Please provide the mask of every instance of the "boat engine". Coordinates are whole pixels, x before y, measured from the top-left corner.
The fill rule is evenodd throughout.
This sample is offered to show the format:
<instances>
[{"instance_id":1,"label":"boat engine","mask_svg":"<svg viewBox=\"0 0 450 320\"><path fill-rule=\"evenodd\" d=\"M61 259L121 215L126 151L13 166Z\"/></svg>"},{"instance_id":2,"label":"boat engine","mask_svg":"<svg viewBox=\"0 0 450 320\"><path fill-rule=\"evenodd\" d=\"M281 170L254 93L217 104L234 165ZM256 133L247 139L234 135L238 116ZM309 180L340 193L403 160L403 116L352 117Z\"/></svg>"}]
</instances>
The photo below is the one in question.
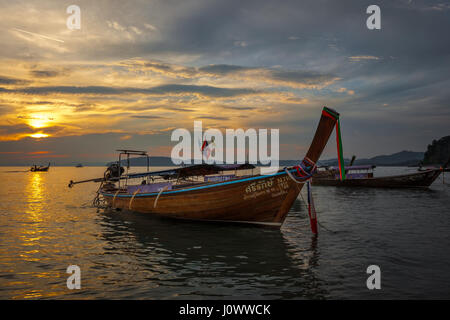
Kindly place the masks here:
<instances>
[{"instance_id":1,"label":"boat engine","mask_svg":"<svg viewBox=\"0 0 450 320\"><path fill-rule=\"evenodd\" d=\"M122 167L117 163L112 163L114 164L109 165L104 174L104 177L106 181L111 179L114 178L119 178L124 172L124 168Z\"/></svg>"}]
</instances>

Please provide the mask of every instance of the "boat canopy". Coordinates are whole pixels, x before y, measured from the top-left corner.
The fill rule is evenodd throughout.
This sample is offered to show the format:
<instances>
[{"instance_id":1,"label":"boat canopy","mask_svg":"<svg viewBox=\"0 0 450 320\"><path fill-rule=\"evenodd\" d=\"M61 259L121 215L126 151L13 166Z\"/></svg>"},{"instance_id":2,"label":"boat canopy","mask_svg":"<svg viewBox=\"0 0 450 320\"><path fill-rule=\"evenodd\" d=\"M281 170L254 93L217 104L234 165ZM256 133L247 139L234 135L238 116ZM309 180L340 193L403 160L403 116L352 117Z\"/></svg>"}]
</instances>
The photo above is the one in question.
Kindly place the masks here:
<instances>
[{"instance_id":1,"label":"boat canopy","mask_svg":"<svg viewBox=\"0 0 450 320\"><path fill-rule=\"evenodd\" d=\"M194 165L173 169L158 171L129 174L124 177L129 178L137 178L149 176L160 176L166 179L175 178L182 178L194 176L201 176L220 173L221 172L229 170L245 170L257 168L251 164L246 163L244 164L202 164Z\"/></svg>"},{"instance_id":2,"label":"boat canopy","mask_svg":"<svg viewBox=\"0 0 450 320\"><path fill-rule=\"evenodd\" d=\"M347 171L366 170L370 170L376 168L376 166L374 165L357 165L355 166L346 166L345 169ZM332 170L339 170L339 167L332 167Z\"/></svg>"}]
</instances>

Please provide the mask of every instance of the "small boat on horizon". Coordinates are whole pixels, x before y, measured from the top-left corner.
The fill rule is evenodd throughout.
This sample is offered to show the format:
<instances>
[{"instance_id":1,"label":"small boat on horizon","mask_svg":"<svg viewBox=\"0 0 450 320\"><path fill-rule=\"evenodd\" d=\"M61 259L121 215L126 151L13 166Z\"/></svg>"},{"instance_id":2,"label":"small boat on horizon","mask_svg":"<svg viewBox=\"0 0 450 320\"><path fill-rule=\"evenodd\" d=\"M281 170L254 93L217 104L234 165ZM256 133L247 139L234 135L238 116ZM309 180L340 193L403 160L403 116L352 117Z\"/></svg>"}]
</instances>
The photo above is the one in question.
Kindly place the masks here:
<instances>
[{"instance_id":1,"label":"small boat on horizon","mask_svg":"<svg viewBox=\"0 0 450 320\"><path fill-rule=\"evenodd\" d=\"M75 166L77 168L81 168L84 166L80 163Z\"/></svg>"},{"instance_id":2,"label":"small boat on horizon","mask_svg":"<svg viewBox=\"0 0 450 320\"><path fill-rule=\"evenodd\" d=\"M39 166L35 165L31 166L30 171L33 172L46 172L48 171L50 167L50 163L48 163L48 166Z\"/></svg>"}]
</instances>

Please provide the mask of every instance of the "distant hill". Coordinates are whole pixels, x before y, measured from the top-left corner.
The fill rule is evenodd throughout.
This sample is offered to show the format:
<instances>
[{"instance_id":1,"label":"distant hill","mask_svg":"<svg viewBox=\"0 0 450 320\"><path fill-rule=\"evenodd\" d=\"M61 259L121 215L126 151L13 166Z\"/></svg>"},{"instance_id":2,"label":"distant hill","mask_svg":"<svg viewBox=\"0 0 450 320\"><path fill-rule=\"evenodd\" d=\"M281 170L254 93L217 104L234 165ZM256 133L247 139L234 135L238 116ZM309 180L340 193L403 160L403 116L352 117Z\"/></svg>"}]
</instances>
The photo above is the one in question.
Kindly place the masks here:
<instances>
[{"instance_id":1,"label":"distant hill","mask_svg":"<svg viewBox=\"0 0 450 320\"><path fill-rule=\"evenodd\" d=\"M382 155L366 159L356 159L355 164L360 165L371 164L379 166L401 166L418 165L424 156L423 152L404 151L388 155ZM150 159L150 167L159 166L174 166L174 165L170 157L160 157L152 156ZM139 157L135 158L130 158L130 166L146 166L146 157ZM280 160L279 165L282 167L296 165L301 161L297 160ZM328 160L320 160L319 165L337 165L337 159L332 159ZM350 159L344 159L346 165L350 164ZM126 166L126 160L122 160L121 166Z\"/></svg>"},{"instance_id":2,"label":"distant hill","mask_svg":"<svg viewBox=\"0 0 450 320\"><path fill-rule=\"evenodd\" d=\"M423 162L424 165L442 165L446 163L450 158L450 136L445 136L436 141L437 140L433 140L431 144L427 146L427 150L424 155Z\"/></svg>"},{"instance_id":3,"label":"distant hill","mask_svg":"<svg viewBox=\"0 0 450 320\"><path fill-rule=\"evenodd\" d=\"M424 152L403 151L389 155L383 155L377 156L370 158L356 159L353 165L366 165L389 166L413 166L418 165L424 156ZM332 165L334 166L338 164L337 159L332 159L328 160L321 160L319 161L321 165ZM350 159L345 158L344 161L347 166L350 162Z\"/></svg>"},{"instance_id":4,"label":"distant hill","mask_svg":"<svg viewBox=\"0 0 450 320\"><path fill-rule=\"evenodd\" d=\"M422 152L404 151L403 151L389 155L384 155L378 156L368 159L360 159L355 161L355 164L372 164L382 166L402 166L417 165L423 159L424 153Z\"/></svg>"}]
</instances>

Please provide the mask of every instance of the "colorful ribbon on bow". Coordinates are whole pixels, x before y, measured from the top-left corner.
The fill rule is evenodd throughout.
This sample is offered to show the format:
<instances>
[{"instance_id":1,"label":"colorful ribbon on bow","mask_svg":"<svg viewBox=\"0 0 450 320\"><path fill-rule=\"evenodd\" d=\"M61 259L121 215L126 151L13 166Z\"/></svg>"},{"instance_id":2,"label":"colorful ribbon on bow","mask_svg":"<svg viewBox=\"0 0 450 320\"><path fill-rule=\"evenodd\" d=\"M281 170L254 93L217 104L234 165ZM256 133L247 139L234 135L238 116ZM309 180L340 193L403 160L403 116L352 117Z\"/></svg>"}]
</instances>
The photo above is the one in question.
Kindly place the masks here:
<instances>
[{"instance_id":1,"label":"colorful ribbon on bow","mask_svg":"<svg viewBox=\"0 0 450 320\"><path fill-rule=\"evenodd\" d=\"M310 224L312 233L316 235L318 234L317 221L317 216L315 208L313 199L312 194L311 182L309 180L307 183L307 190L308 208L308 212L310 220Z\"/></svg>"},{"instance_id":2,"label":"colorful ribbon on bow","mask_svg":"<svg viewBox=\"0 0 450 320\"><path fill-rule=\"evenodd\" d=\"M311 160L307 157L305 157L302 162L298 165L293 167L296 171L297 175L296 174L295 180L299 181L300 182L305 182L309 180L312 176L316 169L316 164Z\"/></svg>"},{"instance_id":3,"label":"colorful ribbon on bow","mask_svg":"<svg viewBox=\"0 0 450 320\"><path fill-rule=\"evenodd\" d=\"M331 110L325 107L324 107L322 114L336 120L336 134L337 152L340 175L340 176L341 181L346 179L345 166L343 155L343 149L341 135L340 124L340 120L338 115L337 115Z\"/></svg>"}]
</instances>

